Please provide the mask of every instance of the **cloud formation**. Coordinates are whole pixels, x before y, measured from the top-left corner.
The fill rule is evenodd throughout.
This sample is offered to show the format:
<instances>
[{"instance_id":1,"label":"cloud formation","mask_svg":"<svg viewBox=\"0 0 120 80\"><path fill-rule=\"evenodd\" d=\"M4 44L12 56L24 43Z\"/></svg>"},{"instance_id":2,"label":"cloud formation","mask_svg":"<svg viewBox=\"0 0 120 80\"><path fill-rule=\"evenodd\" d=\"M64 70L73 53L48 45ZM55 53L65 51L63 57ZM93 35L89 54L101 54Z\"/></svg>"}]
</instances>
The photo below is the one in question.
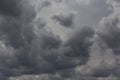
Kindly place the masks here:
<instances>
[{"instance_id":1,"label":"cloud formation","mask_svg":"<svg viewBox=\"0 0 120 80\"><path fill-rule=\"evenodd\" d=\"M97 57L101 59L97 60L99 61L95 60L99 63L95 63L97 64L97 68L95 65L90 72L91 73L90 75L92 74L93 77L107 77L111 75L116 76L114 77L119 77L119 57L118 57L120 52L119 49L120 51L119 40L119 31L120 33L119 28L120 23L119 21L120 17L119 16L120 12L118 10L120 7L118 5L120 4L119 1L113 0L108 0L108 3L112 6L113 12L114 13L112 13L107 17L105 17L100 21L99 26L96 32L98 40L97 43L97 45L99 41L101 43L98 46L98 48L101 50L94 50L95 48L95 47L93 48L94 52L97 54L99 54L99 57ZM111 59L109 62L109 58L111 57ZM101 53L101 58L100 56ZM93 56L96 57L98 56ZM96 41L95 42L96 44Z\"/></svg>"},{"instance_id":2,"label":"cloud formation","mask_svg":"<svg viewBox=\"0 0 120 80\"><path fill-rule=\"evenodd\" d=\"M15 12L8 12L1 7L1 12L4 12L6 14L1 14L0 18L1 16L0 31L1 38L0 57L0 77L3 78L11 77L16 76L32 74L45 74L51 73L49 74L54 74L62 70L75 68L78 65L82 65L86 58L87 59L89 57L85 56L89 54L89 52L85 52L87 54L82 56L83 52L77 52L75 51L81 47L85 51L89 48L89 43L86 39L93 35L93 31L90 29L86 27L79 31L75 32L73 33L75 33L67 42L63 43L59 37L60 36L54 35L50 30L50 32L45 29L44 26L48 25L39 19L41 19L36 16L35 8L33 8L31 4L27 1L21 1L16 3L17 6L20 2L22 6L17 9L21 11L21 13L16 13L16 11L12 6L11 9L15 10ZM74 47L76 48L72 50L76 52L73 52L72 54L75 53L75 57L77 54L81 59L74 57L65 55L65 52L71 52L71 48L68 47ZM76 43L77 37L79 35L81 35L81 38L83 38L83 40L77 42L83 45L75 47ZM63 72L58 73L62 76L63 76L66 74ZM35 20L40 20L41 23L39 25L37 21ZM14 4L14 1L12 0L9 2ZM72 20L72 15L70 15L70 21ZM66 21L62 23L64 23L66 24L67 19ZM74 36L76 36L75 40L74 37ZM68 19L69 21L69 17L68 15ZM69 25L71 22L67 21L69 22ZM81 57L85 57L85 59L83 58ZM5 7L7 6L2 6ZM40 28L37 27L42 27ZM82 34L87 34L85 35ZM85 39L85 43L84 41Z\"/></svg>"},{"instance_id":3,"label":"cloud formation","mask_svg":"<svg viewBox=\"0 0 120 80\"><path fill-rule=\"evenodd\" d=\"M39 0L32 1L24 0L20 1L16 0L1 0L0 3L0 78L7 80L8 77L13 77L27 75L38 75L42 76L44 74L46 75L42 77L49 77L56 80L57 79L64 80L68 79L72 80L77 79L84 79L82 80L92 79L92 77L98 78L101 77L108 77L112 74L113 76L118 77L120 72L119 65L120 60L119 56L120 50L119 34L120 34L119 28L120 23L119 0L108 0L107 2L112 8L112 13L108 16L103 18L100 22L97 27L93 27L85 26L81 27L79 24L80 20L78 18L83 15L78 14L82 11L75 7L75 4L80 0L75 1L69 0L67 4L65 0L43 0L39 1ZM105 6L105 1L88 0L90 1L84 3L86 4L81 4L82 10L89 10L88 6L92 8L95 6L99 6L101 5L96 5L99 3ZM64 42L57 33L57 27L64 26L60 30L62 35L62 29L64 29L64 35L68 29L71 29L71 32ZM75 10L78 10L78 12L73 12L75 11L71 9L72 5ZM73 5L72 2L76 2ZM108 11L106 11L105 14L106 15ZM95 12L91 10L90 12ZM88 25L86 20L86 25ZM92 3L94 6L91 6ZM54 31L56 28L56 32ZM57 12L54 11L57 10Z\"/></svg>"}]
</instances>

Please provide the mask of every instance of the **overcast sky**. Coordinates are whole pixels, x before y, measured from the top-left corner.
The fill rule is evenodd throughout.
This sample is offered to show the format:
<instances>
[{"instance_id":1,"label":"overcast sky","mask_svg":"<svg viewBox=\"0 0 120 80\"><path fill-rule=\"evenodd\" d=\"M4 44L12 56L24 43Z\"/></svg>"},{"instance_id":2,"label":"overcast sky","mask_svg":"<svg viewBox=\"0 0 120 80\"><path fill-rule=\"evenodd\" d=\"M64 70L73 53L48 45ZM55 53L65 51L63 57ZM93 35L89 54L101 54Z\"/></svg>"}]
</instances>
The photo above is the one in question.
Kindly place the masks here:
<instances>
[{"instance_id":1,"label":"overcast sky","mask_svg":"<svg viewBox=\"0 0 120 80\"><path fill-rule=\"evenodd\" d=\"M44 78L44 80L78 80L83 79L88 80L93 77L97 79L100 78L104 78L112 76L116 78L120 76L120 36L120 0L0 0L0 79L5 80L9 80L14 79L10 77L15 77L22 76L26 75L32 77L28 75L39 75L40 78ZM35 77L38 78L38 76Z\"/></svg>"}]
</instances>

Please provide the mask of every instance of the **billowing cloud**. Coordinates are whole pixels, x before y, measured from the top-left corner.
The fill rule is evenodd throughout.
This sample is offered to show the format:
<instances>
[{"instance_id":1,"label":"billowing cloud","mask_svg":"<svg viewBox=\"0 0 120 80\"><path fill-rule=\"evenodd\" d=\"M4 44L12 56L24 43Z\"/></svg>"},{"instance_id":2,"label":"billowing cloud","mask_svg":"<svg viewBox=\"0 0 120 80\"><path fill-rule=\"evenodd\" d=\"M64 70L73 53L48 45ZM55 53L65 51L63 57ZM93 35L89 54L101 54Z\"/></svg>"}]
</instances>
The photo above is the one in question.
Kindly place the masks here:
<instances>
[{"instance_id":1,"label":"billowing cloud","mask_svg":"<svg viewBox=\"0 0 120 80\"><path fill-rule=\"evenodd\" d=\"M69 46L70 46L70 51L67 53L66 54L67 56L76 57L80 56L82 58L86 57L84 58L89 57L89 47L90 47L92 43L90 39L92 38L94 34L94 30L92 28L84 26L84 27L77 31L76 32L73 36L72 34L72 37L67 41L66 45Z\"/></svg>"},{"instance_id":2,"label":"billowing cloud","mask_svg":"<svg viewBox=\"0 0 120 80\"><path fill-rule=\"evenodd\" d=\"M100 0L101 1L95 0L85 0L87 1L79 0L68 0L70 1L64 0L37 0L33 1L25 0L20 1L16 0L1 0L0 3L0 77L2 80L13 79L12 77L22 76L27 75L41 75L34 78L39 77L44 80L48 79L55 80L73 80L77 79L77 80L81 79L86 80L95 78L96 80L100 77L107 77L111 75L119 78L120 69L119 68L120 57L119 59L120 47L119 37L120 31L120 23L119 0L108 0L107 2L110 6L113 12L108 16L107 16L110 12L107 7L106 1ZM95 25L99 22L98 26L96 28ZM95 27L88 27L92 25ZM89 26L83 26L84 24ZM103 18L100 22L98 21Z\"/></svg>"},{"instance_id":3,"label":"billowing cloud","mask_svg":"<svg viewBox=\"0 0 120 80\"><path fill-rule=\"evenodd\" d=\"M94 60L94 58L97 62L92 61L95 62L92 64L96 64L98 65L93 65L91 71L90 70L89 75L93 76L94 77L107 77L111 75L116 76L114 77L118 77L119 75L119 55L120 57L119 52L120 54L119 48L120 50L119 42L120 26L119 28L120 22L119 23L120 15L119 17L120 12L117 10L120 8L119 5L119 1L113 0L108 0L108 4L109 2L112 7L113 11L113 13L112 13L107 17L105 17L100 21L99 26L96 32L97 34L97 41L94 42L95 43L97 42L97 45L99 41L98 49L97 46L93 48L93 50L94 52L90 54L98 54L95 56L90 58L92 59L90 60ZM111 58L110 60L108 59ZM90 55L92 56L94 55ZM97 60L96 58L97 56Z\"/></svg>"}]
</instances>

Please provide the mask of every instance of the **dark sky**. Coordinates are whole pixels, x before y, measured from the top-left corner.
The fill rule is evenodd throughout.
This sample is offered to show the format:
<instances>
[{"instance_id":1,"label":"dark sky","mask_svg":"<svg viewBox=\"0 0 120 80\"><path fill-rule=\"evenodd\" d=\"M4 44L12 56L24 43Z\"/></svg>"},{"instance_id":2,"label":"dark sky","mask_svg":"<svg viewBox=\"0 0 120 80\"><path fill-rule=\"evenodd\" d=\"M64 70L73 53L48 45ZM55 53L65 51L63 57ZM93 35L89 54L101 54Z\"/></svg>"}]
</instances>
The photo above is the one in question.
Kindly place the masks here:
<instances>
[{"instance_id":1,"label":"dark sky","mask_svg":"<svg viewBox=\"0 0 120 80\"><path fill-rule=\"evenodd\" d=\"M118 0L60 0L33 0L35 1L29 0L0 0L0 79L5 80L9 80L9 77L15 77L27 75L40 75L40 77L47 77L53 80L68 80L66 79L75 80L75 79L79 80L85 77L87 78L84 80L87 80L92 77L96 78L96 79L100 77L103 78L111 76L116 77L120 77L120 57L119 59L120 53L120 36L119 38L120 30L120 10L119 12L120 6L120 1Z\"/></svg>"}]
</instances>

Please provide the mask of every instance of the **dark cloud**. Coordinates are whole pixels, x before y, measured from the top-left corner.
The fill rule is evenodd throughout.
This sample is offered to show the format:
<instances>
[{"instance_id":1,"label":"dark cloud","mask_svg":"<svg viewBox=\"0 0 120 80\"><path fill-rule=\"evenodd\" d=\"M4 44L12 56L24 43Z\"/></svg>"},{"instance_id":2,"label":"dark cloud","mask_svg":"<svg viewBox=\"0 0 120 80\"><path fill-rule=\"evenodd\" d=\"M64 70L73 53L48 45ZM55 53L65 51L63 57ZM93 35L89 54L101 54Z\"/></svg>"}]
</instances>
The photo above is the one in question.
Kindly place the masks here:
<instances>
[{"instance_id":1,"label":"dark cloud","mask_svg":"<svg viewBox=\"0 0 120 80\"><path fill-rule=\"evenodd\" d=\"M22 65L18 65L21 64L16 55L21 54L22 54L22 52L26 53L25 56L27 51L28 47L31 43L34 36L33 28L32 24L32 20L35 16L35 12L33 8L27 3L23 3L22 1L12 0L2 0L0 3L0 7L1 15L0 17L2 18L0 24L0 32L2 44L0 44L1 48L0 53L0 77L6 78L8 77L21 75L24 69ZM19 4L20 2L22 6L17 7ZM23 6L25 5L29 7L27 7ZM4 47L2 46L3 44L4 46ZM26 51L23 50L25 50L26 48Z\"/></svg>"},{"instance_id":2,"label":"dark cloud","mask_svg":"<svg viewBox=\"0 0 120 80\"><path fill-rule=\"evenodd\" d=\"M109 67L107 63L100 63L103 64L96 68L93 68L93 70L90 74L90 76L97 78L101 78L99 77L105 78L110 76L111 75L115 77L119 77L120 76L119 72L120 74L120 69L119 68L120 66L116 64L113 65L115 66L110 66L109 64Z\"/></svg>"},{"instance_id":3,"label":"dark cloud","mask_svg":"<svg viewBox=\"0 0 120 80\"><path fill-rule=\"evenodd\" d=\"M120 2L120 0L113 0L113 1L115 1L115 2ZM112 1L112 0L111 0Z\"/></svg>"},{"instance_id":4,"label":"dark cloud","mask_svg":"<svg viewBox=\"0 0 120 80\"><path fill-rule=\"evenodd\" d=\"M19 16L21 13L21 9L19 8L20 6L20 1L18 0L1 0L0 3L0 12L2 15L13 16Z\"/></svg>"},{"instance_id":5,"label":"dark cloud","mask_svg":"<svg viewBox=\"0 0 120 80\"><path fill-rule=\"evenodd\" d=\"M89 40L93 37L94 33L94 30L92 28L85 26L84 27L77 31L76 32L68 41L66 44L66 45L70 47L70 52L66 53L67 56L76 57L77 57L81 56L82 58L86 57L84 58L89 57L89 47L91 46L92 42Z\"/></svg>"},{"instance_id":6,"label":"dark cloud","mask_svg":"<svg viewBox=\"0 0 120 80\"><path fill-rule=\"evenodd\" d=\"M4 38L6 41L6 45L10 45L9 44L15 48L20 48L21 46L25 46L26 43L30 44L29 43L32 39L33 34L34 34L32 30L32 28L30 24L32 20L35 15L35 11L33 9L32 11L29 9L28 8L25 12L26 7L25 9L23 5L22 7L23 7L23 9L21 13L21 15L19 12L19 18L16 18L17 13L15 16L15 14L11 12L12 13L7 12L5 12L9 14L5 14L5 18L4 16L2 20L1 19L0 28L0 34L4 36ZM12 2L6 1L5 0L6 4L4 4L9 6L8 4ZM10 0L14 3L15 2L17 6L17 4L19 2L17 2L13 0ZM15 10L14 7L16 6L12 7L10 8L14 10ZM18 10L22 9L22 8L18 8L17 10ZM30 6L30 5L26 3L26 5ZM11 6L13 5L15 4L11 4ZM6 6L2 6L5 7L6 9ZM32 8L31 6L30 8Z\"/></svg>"},{"instance_id":7,"label":"dark cloud","mask_svg":"<svg viewBox=\"0 0 120 80\"><path fill-rule=\"evenodd\" d=\"M27 2L25 3L21 1L15 0L1 0L0 3L0 12L1 16L0 17L2 18L0 24L0 29L1 41L3 41L4 49L3 51L1 48L0 53L0 69L0 73L1 73L0 77L5 77L16 76L22 74L22 70L26 69L21 66L23 65L19 65L19 61L15 55L22 54L23 51L25 56L26 53L28 48L31 43L34 36L35 36L33 30L34 32L32 21L34 18L36 14L34 10L31 5ZM21 4L19 7L20 2ZM2 47L2 44L1 45Z\"/></svg>"},{"instance_id":8,"label":"dark cloud","mask_svg":"<svg viewBox=\"0 0 120 80\"><path fill-rule=\"evenodd\" d=\"M86 59L88 59L89 55L89 48L91 44L88 39L93 37L94 32L91 28L87 27L83 27L78 33L75 33L74 36L71 37L66 44L67 45L63 45L62 46L60 38L51 33L43 30L41 30L39 36L35 36L33 40L27 45L26 44L20 48L16 48L16 46L13 46L11 42L10 46L10 51L12 52L6 52L9 51L9 46L7 47L6 48L4 52L4 49L2 54L1 52L0 61L1 61L0 68L1 74L6 77L17 76L27 74L43 74L47 73L53 74L57 72L63 77L68 77L73 74L74 70L71 69L74 68L78 65L83 65L83 62L86 63ZM29 33L29 29L25 30L26 31L28 30L27 34L26 32L27 37L24 37L28 39L24 40L22 41L24 42L30 42L26 40L30 40L29 38L29 34L31 37L31 34ZM69 49L72 54L73 55L66 55L66 51L69 51ZM70 48L70 49L66 47L74 47L76 48ZM66 70L66 73L63 71L62 73L62 70ZM1 55L5 53L7 54L2 56ZM66 74L67 72L70 72L70 74ZM71 49L74 51L75 52L71 52ZM76 51L79 49L81 51ZM6 56L9 54L11 56ZM79 39L78 37L79 34ZM34 36L33 34L32 36ZM67 70L68 68L68 71Z\"/></svg>"},{"instance_id":9,"label":"dark cloud","mask_svg":"<svg viewBox=\"0 0 120 80\"><path fill-rule=\"evenodd\" d=\"M90 57L91 57L90 52L92 44L93 46L93 42L92 40L95 34L94 30L91 27L85 26L81 28L74 32L73 33L66 42L62 42L62 40L56 35L49 31L45 30L44 26L46 26L47 22L41 18L37 19L38 21L34 23L35 22L33 22L36 16L36 14L35 10L32 5L28 4L30 3L25 1L9 0L1 0L0 3L0 12L1 16L0 23L0 36L1 34L0 41L0 78L2 78L2 80L6 79L7 80L7 77L11 77L23 75L48 74L57 74L61 77L60 80L63 80L67 78L71 78L79 74L76 74L75 69L76 67L81 66L87 65L87 63ZM119 41L120 40L119 36L120 32L118 27L119 25L119 18L114 17L116 18L108 18L107 20L103 21L104 27L101 32L96 32L98 37L100 37L105 44L116 53L119 53L120 44ZM115 76L119 76L119 67L117 63L113 68L106 66L108 64L104 64L105 67L101 67L94 69L92 73L89 74L89 76L94 77L108 77L111 73ZM74 16L73 14L65 15L59 14L61 15L56 15L51 18L55 20L60 24L65 27L73 27L74 25ZM42 6L45 7L51 5L50 1L45 1ZM59 80L59 78L55 77L51 77L51 80ZM58 0L59 3L63 0ZM77 76L78 80L82 78L78 77ZM86 73L84 76L88 76ZM87 79L89 78L83 78L84 79L82 80ZM102 52L102 48L100 53L105 51L103 51Z\"/></svg>"},{"instance_id":10,"label":"dark cloud","mask_svg":"<svg viewBox=\"0 0 120 80\"><path fill-rule=\"evenodd\" d=\"M9 19L9 18L3 22L2 23L1 28L0 26L1 31L0 29L1 32L5 37L8 43L9 44L13 46L15 48L19 48L19 47L24 45L24 41L21 34L22 30L21 32L21 23L18 23L20 22L13 20L15 19Z\"/></svg>"},{"instance_id":11,"label":"dark cloud","mask_svg":"<svg viewBox=\"0 0 120 80\"><path fill-rule=\"evenodd\" d=\"M114 19L109 20L104 23L105 24L103 29L105 29L100 33L97 34L106 42L106 44L111 48L112 48L115 53L115 54L119 54L119 50L120 46L119 47L120 43L120 36L119 38L120 33L120 29L118 28L119 20L118 18L114 18Z\"/></svg>"},{"instance_id":12,"label":"dark cloud","mask_svg":"<svg viewBox=\"0 0 120 80\"><path fill-rule=\"evenodd\" d=\"M75 76L75 73L74 68L70 68L72 69L66 69L59 71L58 72L59 75L64 78L71 78L74 74Z\"/></svg>"},{"instance_id":13,"label":"dark cloud","mask_svg":"<svg viewBox=\"0 0 120 80\"><path fill-rule=\"evenodd\" d=\"M5 68L2 73L3 74L6 76L10 77L11 76L15 76L27 74L38 74L51 73L51 74L57 71L56 70L54 63L56 59L56 57L58 57L57 51L56 53L54 49L58 49L58 47L60 43L59 39L58 39L54 37L53 36L53 35L46 34L47 32L43 34L41 32L41 34L40 38L34 38L34 39L31 44L30 44L26 46L21 47L21 49L17 50L18 51L13 54L14 56L14 58L13 58L9 60L13 60L8 64L5 64L4 66ZM5 60L7 59L4 56ZM13 59L15 58L15 60ZM6 67L7 65L7 69ZM13 67L10 67L11 66Z\"/></svg>"},{"instance_id":14,"label":"dark cloud","mask_svg":"<svg viewBox=\"0 0 120 80\"><path fill-rule=\"evenodd\" d=\"M43 49L50 49L59 48L59 47L61 43L61 41L58 36L58 39L51 35L47 35L43 34L42 37L43 42L42 43L41 45Z\"/></svg>"},{"instance_id":15,"label":"dark cloud","mask_svg":"<svg viewBox=\"0 0 120 80\"><path fill-rule=\"evenodd\" d=\"M105 66L104 68L100 69L102 68L98 69L97 68L91 76L94 77L100 77L104 78L105 77L109 77L112 73L113 75L113 70L115 70L108 67L106 68Z\"/></svg>"},{"instance_id":16,"label":"dark cloud","mask_svg":"<svg viewBox=\"0 0 120 80\"><path fill-rule=\"evenodd\" d=\"M93 28L97 27L97 26L99 22L102 18L103 17L105 17L109 15L112 11L109 9L108 4L106 4L106 1L108 0L84 0L86 1L82 0L77 0L73 1L75 0L70 0L68 1L66 0L66 4L68 4L70 9L75 12L76 12L76 15L74 23L75 23L75 26L82 26L87 25L95 27Z\"/></svg>"},{"instance_id":17,"label":"dark cloud","mask_svg":"<svg viewBox=\"0 0 120 80\"><path fill-rule=\"evenodd\" d=\"M2 77L4 78L1 77L0 79L3 80L8 80L8 78Z\"/></svg>"},{"instance_id":18,"label":"dark cloud","mask_svg":"<svg viewBox=\"0 0 120 80\"><path fill-rule=\"evenodd\" d=\"M109 0L110 4L112 4L113 8L113 13L111 14L107 17L103 18L101 22L100 23L98 30L98 32L96 32L98 36L102 41L106 47L105 47L101 50L99 51L103 51L99 53L102 54L104 57L107 54L109 54L105 52L110 50L108 49L110 49L113 51L108 53L110 53L115 57L111 57L115 60L114 63L113 63L109 65L109 62L106 62L107 59L102 60L102 61L99 66L99 67L93 69L93 72L91 76L96 77L109 77L111 75L114 77L119 77L119 72L120 74L119 70L120 71L118 67L119 67L119 58L118 58L120 55L119 56L120 50L120 36L119 38L120 33L120 29L119 27L120 23L119 19L120 21L119 14L120 14L118 10L120 7L118 6L119 4L120 3L116 0ZM99 47L102 47L100 44ZM110 55L107 56L110 57Z\"/></svg>"},{"instance_id":19,"label":"dark cloud","mask_svg":"<svg viewBox=\"0 0 120 80\"><path fill-rule=\"evenodd\" d=\"M74 16L73 14L65 15L59 14L61 15L56 15L51 18L55 20L65 27L73 27L74 22L73 24Z\"/></svg>"}]
</instances>

